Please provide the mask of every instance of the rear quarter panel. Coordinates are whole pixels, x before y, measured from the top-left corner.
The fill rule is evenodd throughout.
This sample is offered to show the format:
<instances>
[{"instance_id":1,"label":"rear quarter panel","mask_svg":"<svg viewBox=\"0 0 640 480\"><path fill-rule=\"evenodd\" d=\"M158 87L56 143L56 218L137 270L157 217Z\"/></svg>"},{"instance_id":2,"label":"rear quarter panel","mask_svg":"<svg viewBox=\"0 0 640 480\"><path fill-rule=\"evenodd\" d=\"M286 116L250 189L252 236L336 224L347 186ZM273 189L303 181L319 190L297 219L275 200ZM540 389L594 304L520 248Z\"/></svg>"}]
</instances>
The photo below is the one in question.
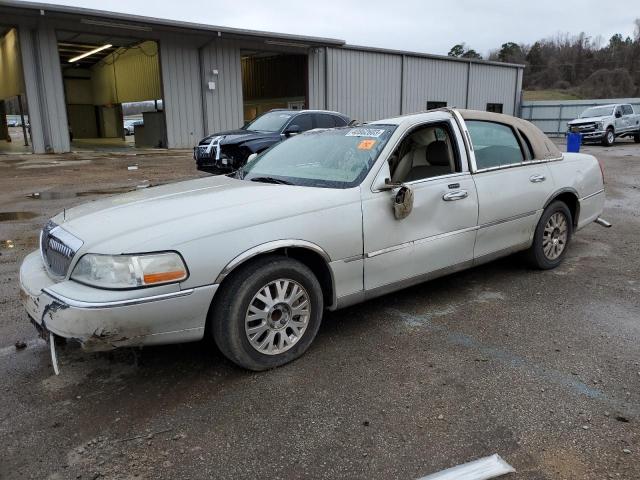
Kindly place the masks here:
<instances>
[{"instance_id":1,"label":"rear quarter panel","mask_svg":"<svg viewBox=\"0 0 640 480\"><path fill-rule=\"evenodd\" d=\"M576 153L564 153L562 160L548 163L557 191L572 191L577 194L579 201L579 212L577 228L579 229L592 222L601 215L604 207L605 197L602 174L597 158L591 155Z\"/></svg>"}]
</instances>

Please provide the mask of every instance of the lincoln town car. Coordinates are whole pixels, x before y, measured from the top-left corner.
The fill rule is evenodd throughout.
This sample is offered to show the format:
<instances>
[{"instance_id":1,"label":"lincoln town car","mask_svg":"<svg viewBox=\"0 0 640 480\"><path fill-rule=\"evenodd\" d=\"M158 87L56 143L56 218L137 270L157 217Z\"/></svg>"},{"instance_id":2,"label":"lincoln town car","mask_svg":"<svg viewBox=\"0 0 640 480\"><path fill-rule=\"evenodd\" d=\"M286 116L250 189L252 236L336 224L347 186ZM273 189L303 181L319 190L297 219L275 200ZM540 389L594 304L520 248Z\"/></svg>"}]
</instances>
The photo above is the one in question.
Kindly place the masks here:
<instances>
[{"instance_id":1,"label":"lincoln town car","mask_svg":"<svg viewBox=\"0 0 640 480\"><path fill-rule=\"evenodd\" d=\"M42 229L39 249L26 257L20 269L21 296L29 318L54 348L57 338L75 339L88 351L213 339L223 354L242 368L259 371L282 365L304 354L315 338L326 310L334 310L520 251L534 269L556 268L568 253L573 234L593 222L610 226L601 216L605 199L602 170L596 158L588 154L562 153L534 124L502 114L446 108L340 128L316 129L295 136L253 157L235 172L155 187L80 205L56 215Z\"/></svg>"}]
</instances>

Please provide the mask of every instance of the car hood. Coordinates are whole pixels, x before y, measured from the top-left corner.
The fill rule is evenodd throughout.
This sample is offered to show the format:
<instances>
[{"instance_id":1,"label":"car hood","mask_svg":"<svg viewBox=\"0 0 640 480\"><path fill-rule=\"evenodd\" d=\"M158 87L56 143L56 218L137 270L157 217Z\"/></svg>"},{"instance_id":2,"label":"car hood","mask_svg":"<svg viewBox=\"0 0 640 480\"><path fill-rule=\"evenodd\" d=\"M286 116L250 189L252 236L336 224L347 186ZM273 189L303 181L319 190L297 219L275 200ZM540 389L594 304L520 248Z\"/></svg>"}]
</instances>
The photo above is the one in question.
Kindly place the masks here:
<instances>
[{"instance_id":1,"label":"car hood","mask_svg":"<svg viewBox=\"0 0 640 480\"><path fill-rule=\"evenodd\" d=\"M69 209L53 218L54 222L85 242L81 250L109 254L174 249L179 249L179 245L194 239L212 236L299 215L313 211L329 209L344 203L343 197L336 195L332 189L270 184L239 180L224 176L214 176L144 189L91 202Z\"/></svg>"},{"instance_id":2,"label":"car hood","mask_svg":"<svg viewBox=\"0 0 640 480\"><path fill-rule=\"evenodd\" d=\"M219 142L222 144L233 144L242 143L249 140L255 140L269 138L279 138L280 134L276 132L260 132L238 129L215 133L206 137L200 141L199 145L209 144L213 138L221 137Z\"/></svg>"},{"instance_id":3,"label":"car hood","mask_svg":"<svg viewBox=\"0 0 640 480\"><path fill-rule=\"evenodd\" d=\"M568 124L571 125L576 124L591 123L601 121L607 118L609 118L609 116L603 116L599 117L593 117L581 118L569 121Z\"/></svg>"}]
</instances>

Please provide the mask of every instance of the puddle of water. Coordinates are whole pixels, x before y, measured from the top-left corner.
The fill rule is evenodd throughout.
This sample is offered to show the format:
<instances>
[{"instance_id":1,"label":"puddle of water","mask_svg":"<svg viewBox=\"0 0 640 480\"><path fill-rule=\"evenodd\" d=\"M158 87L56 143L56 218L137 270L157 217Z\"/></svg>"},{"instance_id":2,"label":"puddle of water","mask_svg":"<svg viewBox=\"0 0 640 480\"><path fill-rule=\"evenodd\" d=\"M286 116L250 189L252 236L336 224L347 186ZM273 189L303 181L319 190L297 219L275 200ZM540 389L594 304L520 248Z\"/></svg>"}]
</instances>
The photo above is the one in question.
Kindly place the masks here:
<instances>
[{"instance_id":1,"label":"puddle of water","mask_svg":"<svg viewBox=\"0 0 640 480\"><path fill-rule=\"evenodd\" d=\"M123 193L127 193L139 189L147 188L155 185L153 184L144 182L135 186L127 186L83 191L79 192L68 192L52 191L36 192L26 195L27 198L38 200L54 200L88 196L95 195L106 195Z\"/></svg>"},{"instance_id":2,"label":"puddle of water","mask_svg":"<svg viewBox=\"0 0 640 480\"><path fill-rule=\"evenodd\" d=\"M93 195L105 195L123 193L127 193L132 191L136 189L136 187L130 187L118 187L107 189L103 189L89 190L77 193L78 197Z\"/></svg>"},{"instance_id":3,"label":"puddle of water","mask_svg":"<svg viewBox=\"0 0 640 480\"><path fill-rule=\"evenodd\" d=\"M38 216L38 214L34 212L26 212L0 212L0 222L12 221L27 220L32 219Z\"/></svg>"}]
</instances>

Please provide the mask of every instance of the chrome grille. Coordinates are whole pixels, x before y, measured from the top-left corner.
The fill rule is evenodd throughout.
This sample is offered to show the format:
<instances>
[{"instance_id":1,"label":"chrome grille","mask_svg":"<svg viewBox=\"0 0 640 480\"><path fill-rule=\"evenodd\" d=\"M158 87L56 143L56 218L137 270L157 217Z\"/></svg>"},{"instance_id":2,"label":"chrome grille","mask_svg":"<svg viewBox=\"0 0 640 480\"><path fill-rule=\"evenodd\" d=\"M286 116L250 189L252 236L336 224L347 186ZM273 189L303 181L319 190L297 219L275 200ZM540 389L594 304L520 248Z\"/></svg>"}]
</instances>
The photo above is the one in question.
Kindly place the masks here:
<instances>
[{"instance_id":1,"label":"chrome grille","mask_svg":"<svg viewBox=\"0 0 640 480\"><path fill-rule=\"evenodd\" d=\"M577 127L580 133L584 133L591 132L596 130L596 124L594 123L585 123L583 124L575 124L571 126L576 127Z\"/></svg>"},{"instance_id":2,"label":"chrome grille","mask_svg":"<svg viewBox=\"0 0 640 480\"><path fill-rule=\"evenodd\" d=\"M216 147L211 147L208 145L201 145L196 147L195 148L195 156L197 160L202 159L216 159Z\"/></svg>"},{"instance_id":3,"label":"chrome grille","mask_svg":"<svg viewBox=\"0 0 640 480\"><path fill-rule=\"evenodd\" d=\"M41 254L46 268L53 275L61 277L66 275L73 258L83 242L67 232L54 223L49 221L42 231L40 241Z\"/></svg>"}]
</instances>

